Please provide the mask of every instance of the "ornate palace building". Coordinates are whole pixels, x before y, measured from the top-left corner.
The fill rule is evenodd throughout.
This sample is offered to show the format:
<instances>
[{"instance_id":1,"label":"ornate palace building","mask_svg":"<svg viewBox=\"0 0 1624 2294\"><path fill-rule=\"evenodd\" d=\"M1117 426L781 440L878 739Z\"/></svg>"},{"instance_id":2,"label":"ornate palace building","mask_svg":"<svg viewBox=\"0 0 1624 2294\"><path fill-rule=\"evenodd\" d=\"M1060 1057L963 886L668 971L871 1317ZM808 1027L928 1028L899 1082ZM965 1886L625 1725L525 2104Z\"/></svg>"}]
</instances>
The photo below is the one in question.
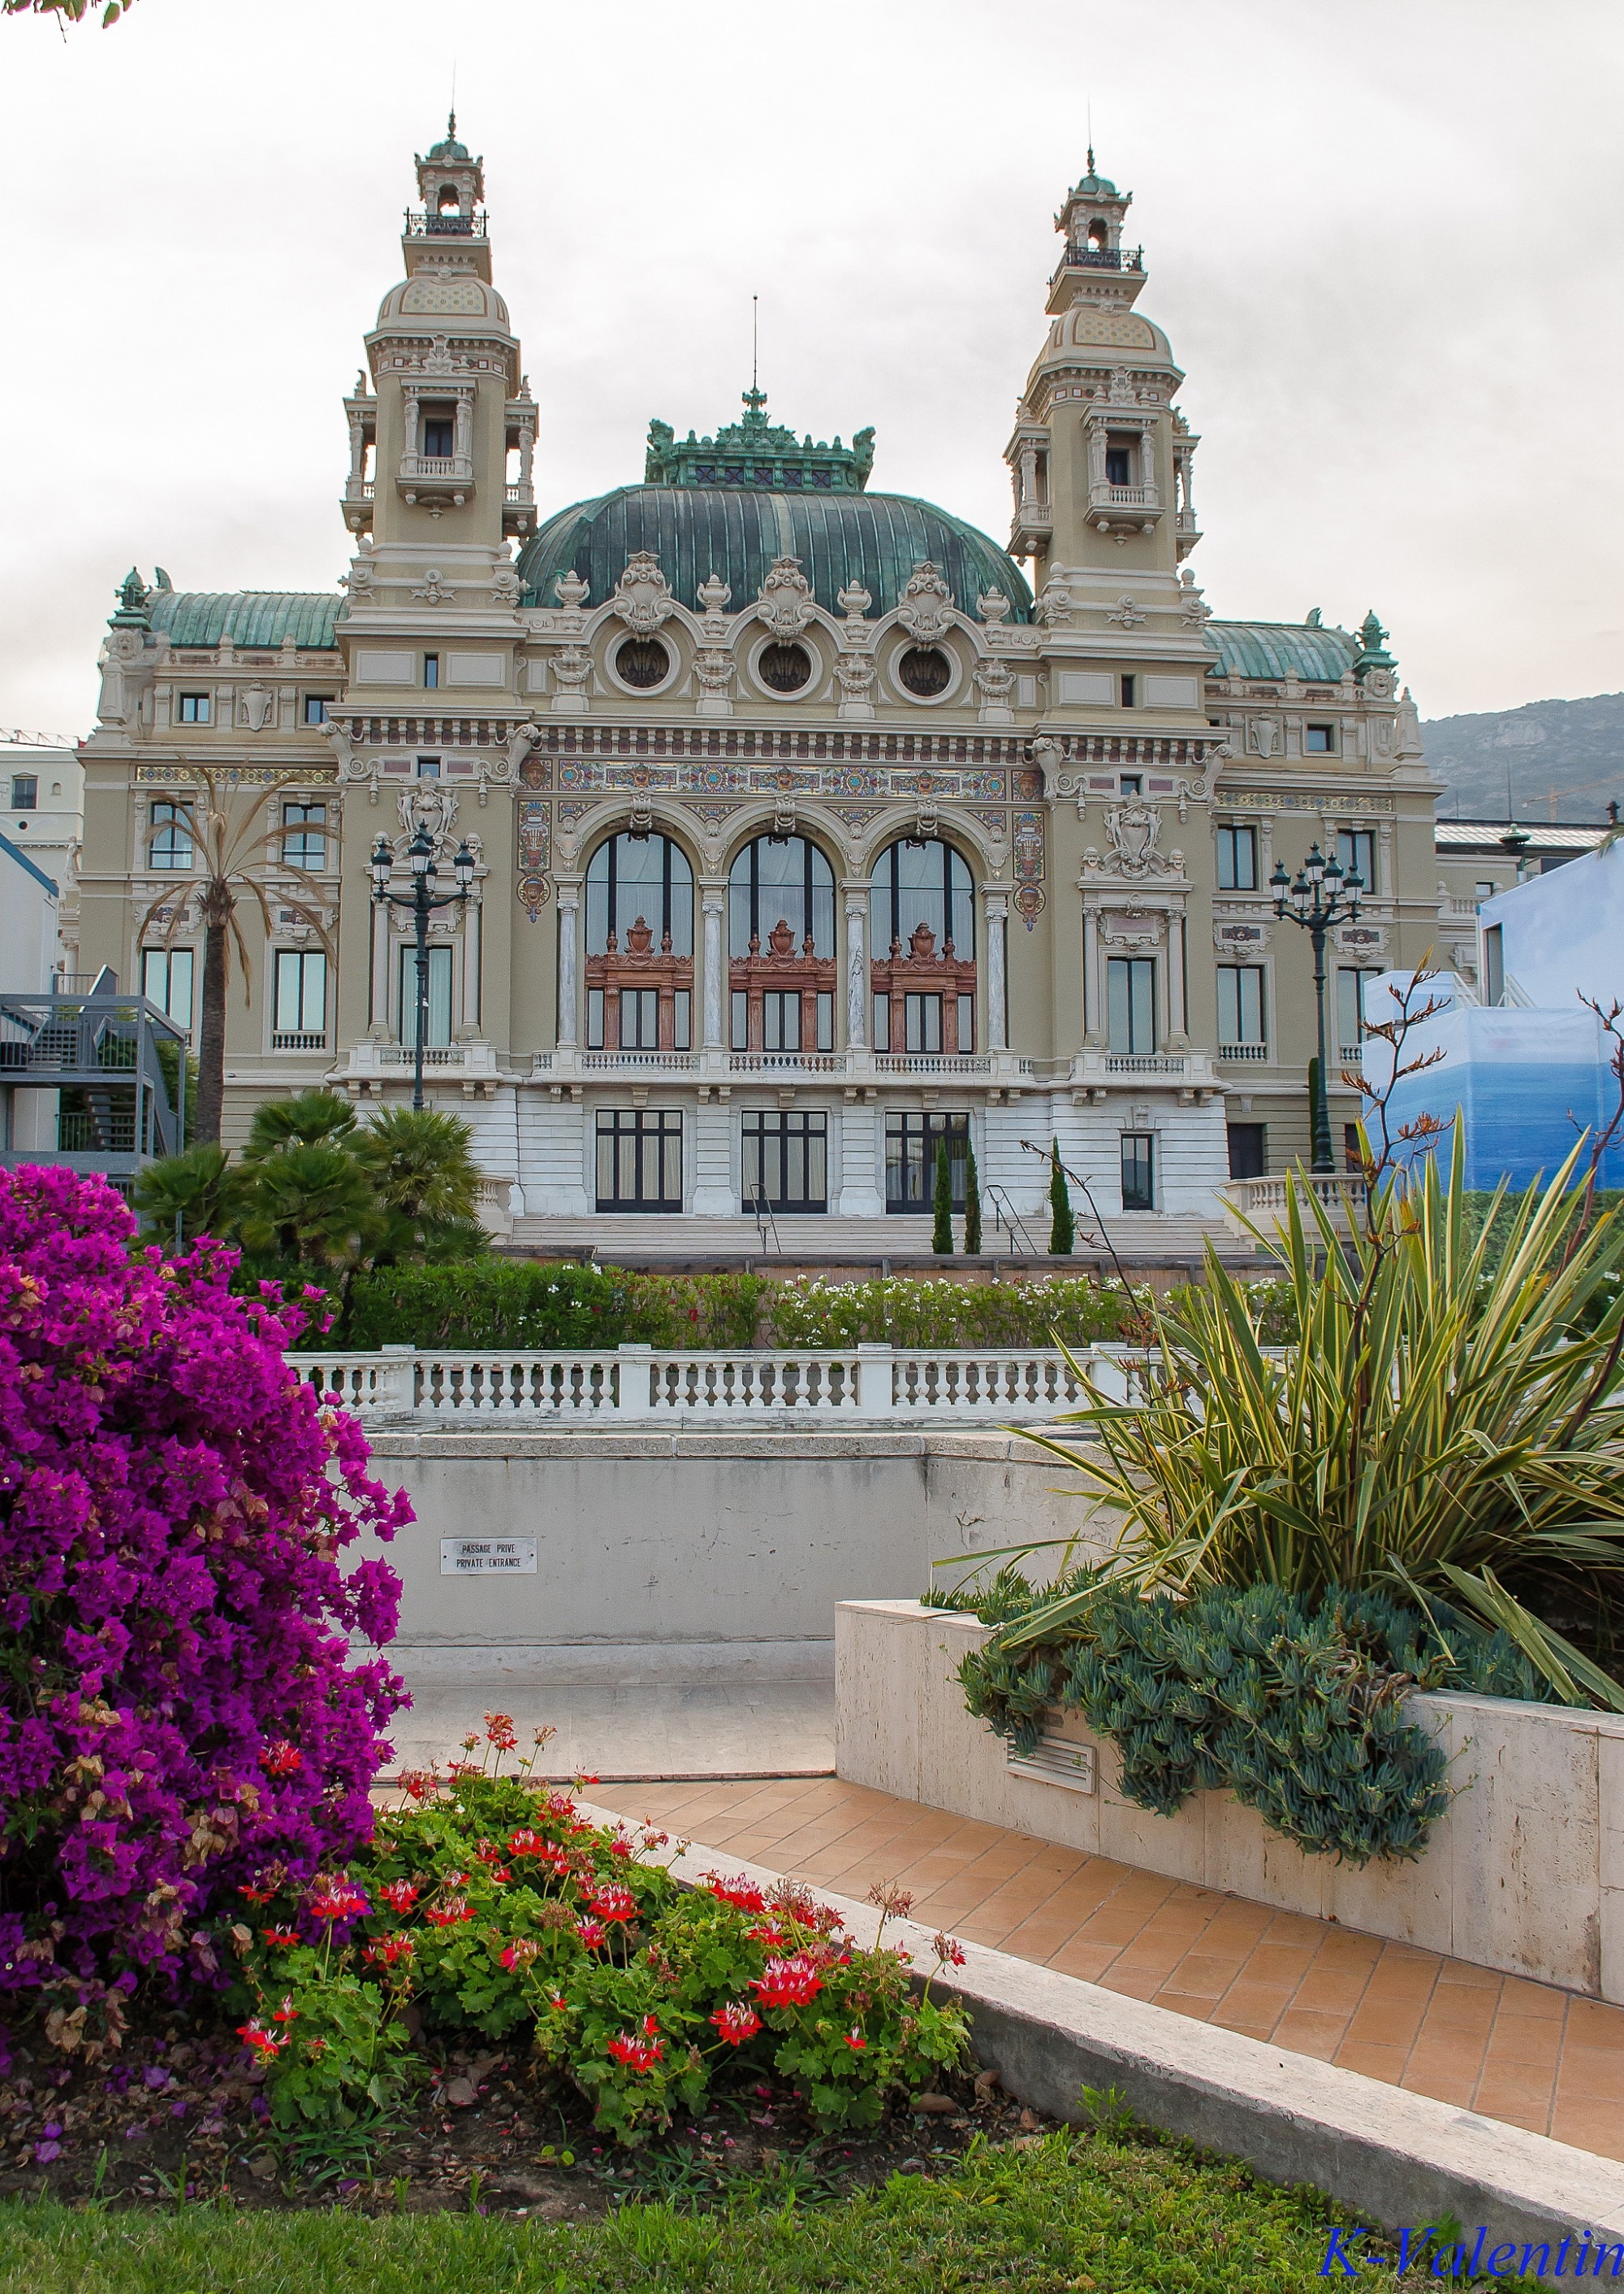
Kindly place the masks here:
<instances>
[{"instance_id":1,"label":"ornate palace building","mask_svg":"<svg viewBox=\"0 0 1624 2294\"><path fill-rule=\"evenodd\" d=\"M928 501L875 491L873 432L820 445L771 419L759 391L711 436L652 421L642 481L562 508L538 508L538 413L492 266L482 173L453 130L418 163L401 281L384 297L346 416L350 457L339 506L354 549L343 595L197 594L130 576L104 645L99 726L87 744L79 968L110 965L196 1030L201 972L196 802L206 764L250 813L269 891L238 909L248 955L230 988L226 1137L240 1136L259 1100L325 1081L370 1102L410 1089L418 1002L410 919L370 897L378 839L402 888L412 836L426 825L443 890L464 842L474 856L473 897L433 919L425 1046L431 1094L473 1121L498 1224L541 1244L599 1215L918 1214L929 1207L938 1140L1028 1216L1043 1202L1050 1138L1124 1229L1214 1217L1217 1186L1306 1155L1314 1007L1306 936L1275 921L1268 879L1319 844L1369 887L1362 915L1335 936L1330 1066L1358 1040L1364 980L1433 947L1440 924L1431 783L1382 628L1217 621L1185 562L1198 542L1191 433L1167 336L1139 310L1146 264L1124 238L1130 198L1090 168L1065 199L1043 329L1006 446L1015 506L1007 549ZM1334 1090L1334 1127L1357 1109Z\"/></svg>"}]
</instances>

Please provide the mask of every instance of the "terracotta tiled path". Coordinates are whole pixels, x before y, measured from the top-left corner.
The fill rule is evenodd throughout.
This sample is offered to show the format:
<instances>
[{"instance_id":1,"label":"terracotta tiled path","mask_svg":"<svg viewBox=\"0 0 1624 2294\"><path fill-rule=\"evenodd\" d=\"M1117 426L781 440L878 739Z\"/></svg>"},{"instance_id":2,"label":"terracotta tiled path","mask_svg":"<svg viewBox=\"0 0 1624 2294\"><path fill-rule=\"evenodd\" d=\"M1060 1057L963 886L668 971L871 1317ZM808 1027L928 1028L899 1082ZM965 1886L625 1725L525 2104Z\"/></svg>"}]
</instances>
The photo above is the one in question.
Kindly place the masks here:
<instances>
[{"instance_id":1,"label":"terracotta tiled path","mask_svg":"<svg viewBox=\"0 0 1624 2294\"><path fill-rule=\"evenodd\" d=\"M767 1781L591 1786L589 1798L633 1817L652 1812L673 1834L860 1899L875 1882L896 1881L914 1892L913 1917L1108 1988L1606 2155L1624 2160L1624 2009L1210 1891L825 1777Z\"/></svg>"}]
</instances>

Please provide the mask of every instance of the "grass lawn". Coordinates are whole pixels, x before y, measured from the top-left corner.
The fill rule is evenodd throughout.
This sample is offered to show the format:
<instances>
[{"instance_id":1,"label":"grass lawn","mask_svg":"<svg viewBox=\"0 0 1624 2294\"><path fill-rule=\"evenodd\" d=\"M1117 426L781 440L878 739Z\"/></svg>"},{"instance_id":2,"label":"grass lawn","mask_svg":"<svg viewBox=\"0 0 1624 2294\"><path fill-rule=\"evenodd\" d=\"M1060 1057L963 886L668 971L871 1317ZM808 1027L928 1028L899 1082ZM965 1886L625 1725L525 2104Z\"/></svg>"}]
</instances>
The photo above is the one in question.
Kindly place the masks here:
<instances>
[{"instance_id":1,"label":"grass lawn","mask_svg":"<svg viewBox=\"0 0 1624 2294\"><path fill-rule=\"evenodd\" d=\"M724 2212L678 2212L667 2203L628 2203L608 2218L573 2226L499 2216L229 2209L208 2205L158 2211L70 2209L54 2201L15 2200L0 2206L0 2294L616 2294L644 2288L710 2290L710 2294L974 2294L1003 2287L1032 2293L1160 2294L1160 2290L1301 2290L1318 2281L1329 2222L1346 2217L1326 2200L1257 2184L1241 2168L1193 2159L1181 2147L1136 2137L1060 2132L1011 2144L975 2146L962 2165L938 2176L894 2175L886 2184L818 2207L737 2202ZM1392 2283L1385 2267L1360 2273Z\"/></svg>"}]
</instances>

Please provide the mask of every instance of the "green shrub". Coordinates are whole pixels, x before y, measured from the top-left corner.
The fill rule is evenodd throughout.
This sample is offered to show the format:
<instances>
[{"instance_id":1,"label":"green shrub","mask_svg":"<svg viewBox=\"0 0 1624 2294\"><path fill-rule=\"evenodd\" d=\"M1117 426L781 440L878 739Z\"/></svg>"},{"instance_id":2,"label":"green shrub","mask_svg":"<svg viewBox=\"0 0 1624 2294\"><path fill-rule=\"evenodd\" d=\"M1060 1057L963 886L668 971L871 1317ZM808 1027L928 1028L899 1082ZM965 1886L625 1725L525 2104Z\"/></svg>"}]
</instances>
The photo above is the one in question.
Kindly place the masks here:
<instances>
[{"instance_id":1,"label":"green shrub","mask_svg":"<svg viewBox=\"0 0 1624 2294\"><path fill-rule=\"evenodd\" d=\"M463 1349L612 1348L632 1336L629 1278L616 1271L562 1262L486 1261L461 1265L397 1266L359 1273L351 1284L342 1339L346 1346L367 1352L388 1344Z\"/></svg>"},{"instance_id":2,"label":"green shrub","mask_svg":"<svg viewBox=\"0 0 1624 2294\"><path fill-rule=\"evenodd\" d=\"M1305 1851L1353 1863L1417 1857L1450 1796L1443 1750L1402 1712L1409 1690L1453 1688L1534 1701L1555 1695L1506 1633L1487 1632L1441 1601L1427 1618L1374 1593L1332 1592L1312 1602L1272 1586L1206 1588L1182 1600L1163 1594L1148 1599L1092 1571L1077 1571L1041 1594L1007 1568L983 1594L946 1598L1000 1630L959 1669L969 1707L1023 1753L1032 1751L1046 1709L1074 1709L1120 1750L1124 1795L1154 1813L1171 1815L1196 1791L1226 1788ZM1064 1631L1031 1647L1007 1648L1011 1629L1057 1596L1069 1598L1075 1613Z\"/></svg>"},{"instance_id":3,"label":"green shrub","mask_svg":"<svg viewBox=\"0 0 1624 2294\"><path fill-rule=\"evenodd\" d=\"M764 1311L767 1341L773 1346L847 1346L865 1341L902 1346L1013 1347L1051 1345L1053 1332L1072 1347L1116 1340L1149 1303L1148 1288L1131 1301L1119 1286L1106 1287L1088 1277L1038 1278L1029 1282L982 1283L940 1279L886 1278L844 1284L819 1277L801 1277L767 1286Z\"/></svg>"}]
</instances>

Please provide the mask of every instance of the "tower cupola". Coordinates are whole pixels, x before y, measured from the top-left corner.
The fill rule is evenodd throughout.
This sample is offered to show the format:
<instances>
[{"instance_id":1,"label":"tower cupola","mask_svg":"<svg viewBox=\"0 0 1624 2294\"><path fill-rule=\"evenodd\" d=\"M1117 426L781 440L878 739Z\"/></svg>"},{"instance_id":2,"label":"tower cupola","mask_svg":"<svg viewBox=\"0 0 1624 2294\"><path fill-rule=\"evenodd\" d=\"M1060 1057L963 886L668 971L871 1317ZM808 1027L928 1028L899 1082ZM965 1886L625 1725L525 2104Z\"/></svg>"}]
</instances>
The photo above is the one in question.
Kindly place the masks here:
<instances>
[{"instance_id":1,"label":"tower cupola","mask_svg":"<svg viewBox=\"0 0 1624 2294\"><path fill-rule=\"evenodd\" d=\"M415 161L422 213L408 216L408 235L470 237L485 235L484 218L480 213L484 199L483 158L473 157L457 137L455 110L449 117L447 135Z\"/></svg>"}]
</instances>

